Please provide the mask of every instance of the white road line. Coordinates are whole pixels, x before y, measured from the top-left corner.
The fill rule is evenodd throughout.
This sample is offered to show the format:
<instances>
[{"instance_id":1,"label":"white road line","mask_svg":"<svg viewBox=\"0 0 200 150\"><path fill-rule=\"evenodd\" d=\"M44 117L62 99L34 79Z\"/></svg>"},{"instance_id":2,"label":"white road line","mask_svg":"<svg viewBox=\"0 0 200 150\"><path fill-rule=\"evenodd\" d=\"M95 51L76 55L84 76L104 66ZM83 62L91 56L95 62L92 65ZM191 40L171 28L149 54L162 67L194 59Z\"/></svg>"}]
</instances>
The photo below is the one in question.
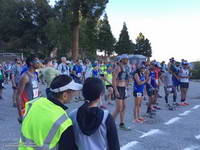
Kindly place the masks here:
<instances>
[{"instance_id":1,"label":"white road line","mask_svg":"<svg viewBox=\"0 0 200 150\"><path fill-rule=\"evenodd\" d=\"M173 118L163 124L168 125L169 125L174 123L181 119L180 117L176 117L174 118Z\"/></svg>"},{"instance_id":2,"label":"white road line","mask_svg":"<svg viewBox=\"0 0 200 150\"><path fill-rule=\"evenodd\" d=\"M198 140L200 139L200 135L198 135L194 137Z\"/></svg>"},{"instance_id":3,"label":"white road line","mask_svg":"<svg viewBox=\"0 0 200 150\"><path fill-rule=\"evenodd\" d=\"M143 134L145 134L145 132L138 130L135 129L136 132Z\"/></svg>"},{"instance_id":4,"label":"white road line","mask_svg":"<svg viewBox=\"0 0 200 150\"><path fill-rule=\"evenodd\" d=\"M190 112L191 114L191 110L188 110L180 114L178 115L180 116L185 116L189 114Z\"/></svg>"},{"instance_id":5,"label":"white road line","mask_svg":"<svg viewBox=\"0 0 200 150\"><path fill-rule=\"evenodd\" d=\"M133 142L130 142L120 148L120 150L133 150L131 149L139 143L140 142L136 141L131 141Z\"/></svg>"},{"instance_id":6,"label":"white road line","mask_svg":"<svg viewBox=\"0 0 200 150\"><path fill-rule=\"evenodd\" d=\"M200 105L197 105L192 108L193 109L198 109L200 106Z\"/></svg>"},{"instance_id":7,"label":"white road line","mask_svg":"<svg viewBox=\"0 0 200 150\"><path fill-rule=\"evenodd\" d=\"M139 137L141 138L145 138L143 137L150 136L155 134L159 134L163 132L158 129L153 129L151 130L150 131L145 133L141 136Z\"/></svg>"},{"instance_id":8,"label":"white road line","mask_svg":"<svg viewBox=\"0 0 200 150\"><path fill-rule=\"evenodd\" d=\"M189 147L182 149L184 150L199 150L200 146L191 146Z\"/></svg>"}]
</instances>

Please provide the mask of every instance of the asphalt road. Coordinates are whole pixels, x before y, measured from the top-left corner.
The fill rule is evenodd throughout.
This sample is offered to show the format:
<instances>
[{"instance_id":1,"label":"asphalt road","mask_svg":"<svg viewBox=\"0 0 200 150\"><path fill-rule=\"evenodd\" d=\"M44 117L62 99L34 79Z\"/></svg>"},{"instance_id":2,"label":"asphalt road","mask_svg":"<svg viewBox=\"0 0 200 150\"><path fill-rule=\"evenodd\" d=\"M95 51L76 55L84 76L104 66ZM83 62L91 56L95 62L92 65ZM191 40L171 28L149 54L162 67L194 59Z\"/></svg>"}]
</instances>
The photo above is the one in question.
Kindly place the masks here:
<instances>
[{"instance_id":1,"label":"asphalt road","mask_svg":"<svg viewBox=\"0 0 200 150\"><path fill-rule=\"evenodd\" d=\"M164 98L159 99L159 105L162 109L157 112L156 116L152 119L146 118L146 121L142 124L137 124L132 122L133 118L133 104L134 100L131 96L127 101L126 120L126 124L133 130L129 131L124 131L118 130L120 141L121 149L124 150L200 150L200 82L191 82L189 90L188 101L190 104L189 106L179 107L173 111L169 111L165 105ZM0 150L16 150L19 139L20 133L20 127L17 121L17 113L16 108L12 108L12 102L11 98L12 94L12 90L10 85L6 85L3 96L5 100L0 100ZM71 102L68 106L70 111L75 108L79 107L83 103L79 102ZM143 115L145 115L146 107L146 101L143 101L142 107ZM115 106L109 106L109 110L112 112ZM159 94L164 95L162 87ZM116 124L119 125L118 120L116 120ZM180 97L177 98L178 102L180 101ZM44 87L41 88L44 89Z\"/></svg>"}]
</instances>

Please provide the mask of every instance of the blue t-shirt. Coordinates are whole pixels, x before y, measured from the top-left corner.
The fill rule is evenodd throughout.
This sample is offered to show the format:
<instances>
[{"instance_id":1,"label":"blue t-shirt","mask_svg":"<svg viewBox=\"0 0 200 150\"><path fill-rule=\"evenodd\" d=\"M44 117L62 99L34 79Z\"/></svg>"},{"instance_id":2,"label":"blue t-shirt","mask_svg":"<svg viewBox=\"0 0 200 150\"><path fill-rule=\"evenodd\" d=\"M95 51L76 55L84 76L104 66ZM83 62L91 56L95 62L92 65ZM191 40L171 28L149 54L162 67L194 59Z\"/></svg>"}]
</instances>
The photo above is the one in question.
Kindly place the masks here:
<instances>
[{"instance_id":1,"label":"blue t-shirt","mask_svg":"<svg viewBox=\"0 0 200 150\"><path fill-rule=\"evenodd\" d=\"M80 65L74 65L73 70L73 72L74 70L77 76L79 74L82 73L82 66Z\"/></svg>"},{"instance_id":2,"label":"blue t-shirt","mask_svg":"<svg viewBox=\"0 0 200 150\"><path fill-rule=\"evenodd\" d=\"M151 71L150 74L151 81L151 85L153 88L157 88L156 79L156 73L153 71Z\"/></svg>"},{"instance_id":3,"label":"blue t-shirt","mask_svg":"<svg viewBox=\"0 0 200 150\"><path fill-rule=\"evenodd\" d=\"M92 73L92 77L94 77L98 78L99 76L99 71L98 70L94 70L93 68Z\"/></svg>"},{"instance_id":4,"label":"blue t-shirt","mask_svg":"<svg viewBox=\"0 0 200 150\"><path fill-rule=\"evenodd\" d=\"M143 93L144 92L144 88L145 84L139 85L134 78L134 92L138 92ZM140 77L140 81L145 81L145 77L144 74L140 74L139 79Z\"/></svg>"}]
</instances>

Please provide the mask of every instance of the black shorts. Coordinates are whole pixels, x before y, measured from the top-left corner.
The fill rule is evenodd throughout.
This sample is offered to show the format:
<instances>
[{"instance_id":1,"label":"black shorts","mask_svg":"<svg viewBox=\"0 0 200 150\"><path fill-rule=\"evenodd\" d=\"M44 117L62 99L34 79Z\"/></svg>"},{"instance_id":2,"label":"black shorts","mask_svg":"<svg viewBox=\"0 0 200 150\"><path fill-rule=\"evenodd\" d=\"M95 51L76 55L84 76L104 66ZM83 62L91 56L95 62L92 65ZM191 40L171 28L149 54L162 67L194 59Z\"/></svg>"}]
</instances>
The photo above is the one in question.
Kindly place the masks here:
<instances>
[{"instance_id":1,"label":"black shorts","mask_svg":"<svg viewBox=\"0 0 200 150\"><path fill-rule=\"evenodd\" d=\"M3 85L4 80L0 80L0 89L3 89L4 88Z\"/></svg>"},{"instance_id":2,"label":"black shorts","mask_svg":"<svg viewBox=\"0 0 200 150\"><path fill-rule=\"evenodd\" d=\"M135 97L140 97L144 96L144 93L142 92L135 92L134 90L133 95Z\"/></svg>"},{"instance_id":3,"label":"black shorts","mask_svg":"<svg viewBox=\"0 0 200 150\"><path fill-rule=\"evenodd\" d=\"M181 82L180 84L180 88L189 88L189 83L187 82Z\"/></svg>"},{"instance_id":4,"label":"black shorts","mask_svg":"<svg viewBox=\"0 0 200 150\"><path fill-rule=\"evenodd\" d=\"M155 95L156 93L155 89L153 89L150 85L146 84L146 88L147 94L149 97Z\"/></svg>"},{"instance_id":5,"label":"black shorts","mask_svg":"<svg viewBox=\"0 0 200 150\"><path fill-rule=\"evenodd\" d=\"M118 99L121 100L125 100L126 98L126 87L117 87L117 89L119 93L119 98L118 96L114 96Z\"/></svg>"},{"instance_id":6,"label":"black shorts","mask_svg":"<svg viewBox=\"0 0 200 150\"><path fill-rule=\"evenodd\" d=\"M113 86L111 85L106 85L106 89L110 88L111 87Z\"/></svg>"}]
</instances>

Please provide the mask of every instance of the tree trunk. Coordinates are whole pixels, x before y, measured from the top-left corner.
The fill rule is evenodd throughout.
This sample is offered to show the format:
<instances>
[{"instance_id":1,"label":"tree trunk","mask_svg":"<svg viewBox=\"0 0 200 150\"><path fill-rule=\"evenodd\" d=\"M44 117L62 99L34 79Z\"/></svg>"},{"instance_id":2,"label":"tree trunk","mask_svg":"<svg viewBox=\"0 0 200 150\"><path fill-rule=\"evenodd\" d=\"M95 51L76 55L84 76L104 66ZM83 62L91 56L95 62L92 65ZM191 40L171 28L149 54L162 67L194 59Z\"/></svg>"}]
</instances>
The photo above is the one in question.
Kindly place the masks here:
<instances>
[{"instance_id":1,"label":"tree trunk","mask_svg":"<svg viewBox=\"0 0 200 150\"><path fill-rule=\"evenodd\" d=\"M74 61L78 59L79 53L79 38L80 24L77 24L73 26L72 33L72 58Z\"/></svg>"}]
</instances>

